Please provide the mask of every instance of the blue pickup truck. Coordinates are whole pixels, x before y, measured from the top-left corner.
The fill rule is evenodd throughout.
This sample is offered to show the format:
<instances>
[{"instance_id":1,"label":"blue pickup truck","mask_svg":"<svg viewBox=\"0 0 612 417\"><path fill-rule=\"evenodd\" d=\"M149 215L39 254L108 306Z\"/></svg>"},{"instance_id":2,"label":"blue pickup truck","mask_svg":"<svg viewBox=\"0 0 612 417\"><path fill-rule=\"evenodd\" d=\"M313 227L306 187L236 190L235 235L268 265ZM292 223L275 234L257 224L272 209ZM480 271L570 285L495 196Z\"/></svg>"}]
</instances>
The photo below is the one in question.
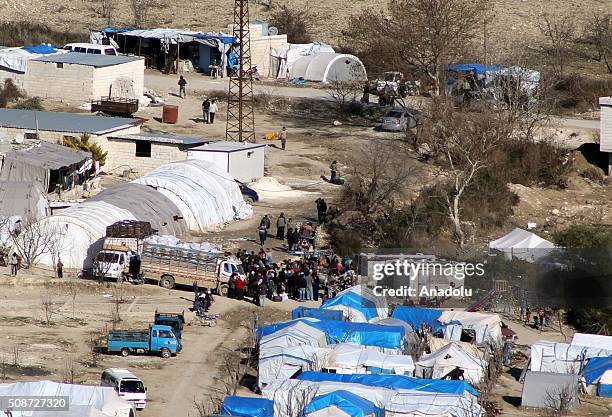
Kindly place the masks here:
<instances>
[{"instance_id":1,"label":"blue pickup truck","mask_svg":"<svg viewBox=\"0 0 612 417\"><path fill-rule=\"evenodd\" d=\"M181 342L174 334L170 326L160 325L150 325L148 330L115 330L109 331L107 339L107 352L117 352L125 357L132 353L159 353L163 358L167 358L180 352L182 348Z\"/></svg>"}]
</instances>

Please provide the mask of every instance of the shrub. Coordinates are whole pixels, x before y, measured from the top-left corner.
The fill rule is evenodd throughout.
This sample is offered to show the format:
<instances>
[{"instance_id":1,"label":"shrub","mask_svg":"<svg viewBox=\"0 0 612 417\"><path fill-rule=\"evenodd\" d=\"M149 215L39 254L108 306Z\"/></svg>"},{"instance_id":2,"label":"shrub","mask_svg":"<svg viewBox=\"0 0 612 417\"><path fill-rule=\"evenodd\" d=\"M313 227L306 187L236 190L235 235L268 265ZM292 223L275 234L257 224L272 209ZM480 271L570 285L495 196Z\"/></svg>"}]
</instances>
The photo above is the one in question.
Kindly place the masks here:
<instances>
[{"instance_id":1,"label":"shrub","mask_svg":"<svg viewBox=\"0 0 612 417\"><path fill-rule=\"evenodd\" d=\"M14 109L31 110L40 111L44 111L45 109L42 103L42 99L39 97L31 97L20 101L16 103L13 107Z\"/></svg>"},{"instance_id":2,"label":"shrub","mask_svg":"<svg viewBox=\"0 0 612 417\"><path fill-rule=\"evenodd\" d=\"M6 108L8 104L17 100L24 97L24 95L17 87L11 79L6 79L3 86L0 89L0 108Z\"/></svg>"},{"instance_id":3,"label":"shrub","mask_svg":"<svg viewBox=\"0 0 612 417\"><path fill-rule=\"evenodd\" d=\"M86 42L88 38L87 33L79 32L57 31L45 24L23 21L17 22L3 22L0 26L0 45L9 46L35 45L43 43L50 43L58 46L62 46L71 42Z\"/></svg>"},{"instance_id":4,"label":"shrub","mask_svg":"<svg viewBox=\"0 0 612 417\"><path fill-rule=\"evenodd\" d=\"M286 5L282 5L271 14L269 24L275 27L279 30L279 33L287 34L287 39L289 43L299 44L312 42L311 30L313 17L310 13L308 9L292 9Z\"/></svg>"}]
</instances>

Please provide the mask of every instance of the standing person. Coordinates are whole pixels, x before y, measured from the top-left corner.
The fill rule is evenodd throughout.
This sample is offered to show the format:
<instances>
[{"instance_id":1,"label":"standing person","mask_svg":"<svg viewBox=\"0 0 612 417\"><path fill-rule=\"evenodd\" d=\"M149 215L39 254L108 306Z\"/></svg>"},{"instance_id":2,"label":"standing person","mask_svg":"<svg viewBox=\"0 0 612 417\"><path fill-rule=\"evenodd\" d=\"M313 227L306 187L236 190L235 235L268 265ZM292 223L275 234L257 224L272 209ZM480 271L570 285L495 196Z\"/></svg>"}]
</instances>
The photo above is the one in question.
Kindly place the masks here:
<instances>
[{"instance_id":1,"label":"standing person","mask_svg":"<svg viewBox=\"0 0 612 417\"><path fill-rule=\"evenodd\" d=\"M306 300L313 300L313 283L312 276L310 271L305 272L306 286Z\"/></svg>"},{"instance_id":2,"label":"standing person","mask_svg":"<svg viewBox=\"0 0 612 417\"><path fill-rule=\"evenodd\" d=\"M258 232L260 241L260 245L263 247L267 238L268 230L270 227L270 220L267 214L265 214L260 223L260 224L258 228Z\"/></svg>"},{"instance_id":3,"label":"standing person","mask_svg":"<svg viewBox=\"0 0 612 417\"><path fill-rule=\"evenodd\" d=\"M267 293L268 289L266 279L265 277L261 277L258 281L258 305L263 308L265 305L265 301L267 297Z\"/></svg>"},{"instance_id":4,"label":"standing person","mask_svg":"<svg viewBox=\"0 0 612 417\"><path fill-rule=\"evenodd\" d=\"M63 263L62 263L60 258L58 258L58 261L56 265L57 273L57 277L61 279L62 277L63 279Z\"/></svg>"},{"instance_id":5,"label":"standing person","mask_svg":"<svg viewBox=\"0 0 612 417\"><path fill-rule=\"evenodd\" d=\"M317 272L315 270L312 274L312 292L313 299L314 301L318 301L320 288L320 280Z\"/></svg>"},{"instance_id":6,"label":"standing person","mask_svg":"<svg viewBox=\"0 0 612 417\"><path fill-rule=\"evenodd\" d=\"M18 254L16 255L17 259L17 269L20 270L22 269L22 261L23 259L21 255Z\"/></svg>"},{"instance_id":7,"label":"standing person","mask_svg":"<svg viewBox=\"0 0 612 417\"><path fill-rule=\"evenodd\" d=\"M239 300L243 300L243 292L245 284L245 280L242 276L238 276L236 280L235 289L236 287L236 299Z\"/></svg>"},{"instance_id":8,"label":"standing person","mask_svg":"<svg viewBox=\"0 0 612 417\"><path fill-rule=\"evenodd\" d=\"M236 290L236 283L237 279L236 278L237 274L233 272L228 281L228 290L227 297L230 298L235 298Z\"/></svg>"},{"instance_id":9,"label":"standing person","mask_svg":"<svg viewBox=\"0 0 612 417\"><path fill-rule=\"evenodd\" d=\"M287 133L287 129L284 125L279 133L279 136L281 144L281 149L284 150L286 149Z\"/></svg>"},{"instance_id":10,"label":"standing person","mask_svg":"<svg viewBox=\"0 0 612 417\"><path fill-rule=\"evenodd\" d=\"M305 276L303 272L300 272L298 278L297 282L298 290L298 301L302 302L305 301L307 282Z\"/></svg>"},{"instance_id":11,"label":"standing person","mask_svg":"<svg viewBox=\"0 0 612 417\"><path fill-rule=\"evenodd\" d=\"M202 108L203 114L204 123L207 124L209 123L209 112L211 104L210 100L207 98L206 97L202 104Z\"/></svg>"},{"instance_id":12,"label":"standing person","mask_svg":"<svg viewBox=\"0 0 612 417\"><path fill-rule=\"evenodd\" d=\"M540 329L541 328L543 328L545 323L545 313L543 308L540 308L538 312L539 322Z\"/></svg>"},{"instance_id":13,"label":"standing person","mask_svg":"<svg viewBox=\"0 0 612 417\"><path fill-rule=\"evenodd\" d=\"M330 167L330 182L335 182L337 177L337 161L334 160L331 164Z\"/></svg>"},{"instance_id":14,"label":"standing person","mask_svg":"<svg viewBox=\"0 0 612 417\"><path fill-rule=\"evenodd\" d=\"M211 102L209 109L209 116L210 124L214 124L215 116L218 111L218 105L216 104L216 100L213 99Z\"/></svg>"},{"instance_id":15,"label":"standing person","mask_svg":"<svg viewBox=\"0 0 612 417\"><path fill-rule=\"evenodd\" d=\"M317 206L318 220L320 224L324 223L326 219L327 209L327 205L324 199L323 198L319 198L315 201Z\"/></svg>"},{"instance_id":16,"label":"standing person","mask_svg":"<svg viewBox=\"0 0 612 417\"><path fill-rule=\"evenodd\" d=\"M11 274L11 276L15 276L17 275L18 267L18 262L17 255L14 251L10 258Z\"/></svg>"},{"instance_id":17,"label":"standing person","mask_svg":"<svg viewBox=\"0 0 612 417\"><path fill-rule=\"evenodd\" d=\"M286 219L284 215L285 214L281 212L277 220L277 230L276 239L283 240L284 240L284 234L286 223Z\"/></svg>"},{"instance_id":18,"label":"standing person","mask_svg":"<svg viewBox=\"0 0 612 417\"><path fill-rule=\"evenodd\" d=\"M531 318L531 311L529 307L526 307L525 319L525 323L528 325L529 325Z\"/></svg>"},{"instance_id":19,"label":"standing person","mask_svg":"<svg viewBox=\"0 0 612 417\"><path fill-rule=\"evenodd\" d=\"M179 97L184 98L186 97L186 86L187 82L182 75L181 75L178 82L179 88Z\"/></svg>"}]
</instances>

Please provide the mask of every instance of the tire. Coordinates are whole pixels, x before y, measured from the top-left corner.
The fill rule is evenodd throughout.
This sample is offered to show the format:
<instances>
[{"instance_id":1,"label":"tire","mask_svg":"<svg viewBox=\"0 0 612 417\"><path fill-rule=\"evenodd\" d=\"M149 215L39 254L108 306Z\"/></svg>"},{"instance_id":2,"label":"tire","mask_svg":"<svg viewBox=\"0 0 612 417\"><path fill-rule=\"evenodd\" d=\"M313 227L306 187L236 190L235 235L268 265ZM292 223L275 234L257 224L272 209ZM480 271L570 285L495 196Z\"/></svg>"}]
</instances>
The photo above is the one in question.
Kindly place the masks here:
<instances>
[{"instance_id":1,"label":"tire","mask_svg":"<svg viewBox=\"0 0 612 417\"><path fill-rule=\"evenodd\" d=\"M229 289L229 285L224 283L219 285L217 291L218 295L225 297L227 297Z\"/></svg>"},{"instance_id":2,"label":"tire","mask_svg":"<svg viewBox=\"0 0 612 417\"><path fill-rule=\"evenodd\" d=\"M174 288L175 282L174 278L170 275L163 275L160 280L159 283L160 286L166 289L170 289Z\"/></svg>"},{"instance_id":3,"label":"tire","mask_svg":"<svg viewBox=\"0 0 612 417\"><path fill-rule=\"evenodd\" d=\"M122 357L126 357L129 356L130 352L128 348L125 347L121 349L120 354Z\"/></svg>"},{"instance_id":4,"label":"tire","mask_svg":"<svg viewBox=\"0 0 612 417\"><path fill-rule=\"evenodd\" d=\"M171 353L169 349L164 347L165 348L162 348L160 352L160 356L165 359L169 358L171 355Z\"/></svg>"}]
</instances>

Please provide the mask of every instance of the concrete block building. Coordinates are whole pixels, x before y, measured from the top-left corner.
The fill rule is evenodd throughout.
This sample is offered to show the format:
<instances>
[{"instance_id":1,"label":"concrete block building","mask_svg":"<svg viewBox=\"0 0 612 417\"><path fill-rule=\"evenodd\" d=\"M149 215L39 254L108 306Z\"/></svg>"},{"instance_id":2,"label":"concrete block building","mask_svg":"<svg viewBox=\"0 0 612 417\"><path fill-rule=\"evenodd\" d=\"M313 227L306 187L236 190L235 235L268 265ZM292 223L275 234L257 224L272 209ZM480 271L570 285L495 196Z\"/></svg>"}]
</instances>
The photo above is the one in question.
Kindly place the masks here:
<instances>
[{"instance_id":1,"label":"concrete block building","mask_svg":"<svg viewBox=\"0 0 612 417\"><path fill-rule=\"evenodd\" d=\"M264 173L265 151L266 145L256 143L240 142L218 141L191 148L187 152L188 159L195 159L204 160L215 163L220 169L224 170L235 179L246 183L254 181L263 177Z\"/></svg>"},{"instance_id":2,"label":"concrete block building","mask_svg":"<svg viewBox=\"0 0 612 417\"><path fill-rule=\"evenodd\" d=\"M212 142L207 138L148 133L137 133L135 134L122 134L109 136L106 146L108 151L105 170L120 172L124 170L129 170L138 177L164 164L188 159L188 149Z\"/></svg>"},{"instance_id":3,"label":"concrete block building","mask_svg":"<svg viewBox=\"0 0 612 417\"><path fill-rule=\"evenodd\" d=\"M612 175L612 96L610 97L601 97L599 100L601 110L600 115L600 152L608 152L608 175Z\"/></svg>"}]
</instances>

